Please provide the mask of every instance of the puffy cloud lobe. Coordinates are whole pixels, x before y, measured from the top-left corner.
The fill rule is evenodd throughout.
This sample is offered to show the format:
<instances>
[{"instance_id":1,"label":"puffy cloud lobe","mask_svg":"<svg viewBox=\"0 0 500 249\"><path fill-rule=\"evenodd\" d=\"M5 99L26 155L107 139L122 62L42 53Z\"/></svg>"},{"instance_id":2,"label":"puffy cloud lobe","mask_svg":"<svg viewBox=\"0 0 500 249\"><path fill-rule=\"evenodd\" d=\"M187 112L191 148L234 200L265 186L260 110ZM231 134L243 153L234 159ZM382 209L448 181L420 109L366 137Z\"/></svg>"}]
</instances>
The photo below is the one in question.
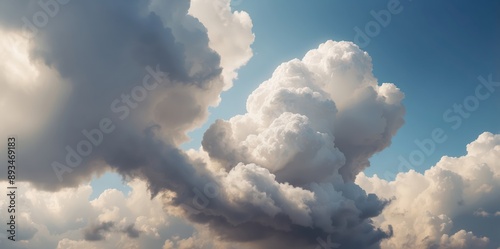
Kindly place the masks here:
<instances>
[{"instance_id":1,"label":"puffy cloud lobe","mask_svg":"<svg viewBox=\"0 0 500 249\"><path fill-rule=\"evenodd\" d=\"M280 213L287 213L294 223L306 226L311 225L312 222L308 214L310 210L306 203L313 201L314 197L313 193L303 189L294 187L288 184L281 184L277 182L272 174L266 169L253 164L249 165L240 164L228 173L224 180L224 185L230 203L234 203L242 208L240 215L251 214L253 209L258 209L266 216L273 217ZM248 217L247 220L254 220L254 217ZM267 222L263 218L262 222ZM247 211L244 209L251 209Z\"/></svg>"},{"instance_id":2,"label":"puffy cloud lobe","mask_svg":"<svg viewBox=\"0 0 500 249\"><path fill-rule=\"evenodd\" d=\"M246 64L253 55L250 45L254 42L255 37L252 31L253 24L249 14L243 11L231 11L230 0L192 0L189 13L200 20L208 30L208 36L210 40L209 44L211 48L221 55L221 65L223 69L223 73L225 84L225 90L232 86L232 81L237 78L237 69Z\"/></svg>"},{"instance_id":3,"label":"puffy cloud lobe","mask_svg":"<svg viewBox=\"0 0 500 249\"><path fill-rule=\"evenodd\" d=\"M88 184L74 189L65 189L55 193L37 190L27 183L23 183L19 187L28 190L18 199L22 204L22 211L18 220L22 226L18 234L23 241L19 243L11 243L4 237L0 238L0 242L6 249L21 248L29 249L34 248L58 248L62 249L71 248L167 248L246 249L256 248L252 241L244 243L238 243L222 240L219 236L215 235L204 225L189 225L177 211L171 206L165 206L161 199L157 197L150 199L146 182L134 180L128 183L132 191L126 195L115 189L107 189L97 198L88 202L92 189ZM274 242L278 246L292 242L279 240ZM0 201L0 212L5 208L5 204ZM0 186L5 187L5 183Z\"/></svg>"},{"instance_id":4,"label":"puffy cloud lobe","mask_svg":"<svg viewBox=\"0 0 500 249\"><path fill-rule=\"evenodd\" d=\"M51 119L54 118L61 100L67 96L69 89L65 80L60 78L58 72L41 63L30 61L30 57L27 52L30 46L29 41L25 39L22 35L8 30L2 30L0 27L0 35L3 39L0 43L0 52L6 59L0 62L0 107L0 114L10 117L2 122L2 128L0 131L0 137L4 138L16 134L22 135L29 137L39 135L40 131L46 129Z\"/></svg>"},{"instance_id":5,"label":"puffy cloud lobe","mask_svg":"<svg viewBox=\"0 0 500 249\"><path fill-rule=\"evenodd\" d=\"M435 166L421 174L414 171L398 174L394 181L388 182L375 176L370 178L362 174L358 177L357 182L368 192L374 193L383 198L392 199L391 203L386 207L381 215L375 219L375 223L382 226L390 224L394 227L394 236L382 243L382 248L497 248L500 244L495 228L500 221L494 214L500 210L498 194L500 190L499 180L500 174L500 135L495 135L487 132L482 134L473 142L467 146L467 155L460 157L443 157Z\"/></svg>"}]
</instances>

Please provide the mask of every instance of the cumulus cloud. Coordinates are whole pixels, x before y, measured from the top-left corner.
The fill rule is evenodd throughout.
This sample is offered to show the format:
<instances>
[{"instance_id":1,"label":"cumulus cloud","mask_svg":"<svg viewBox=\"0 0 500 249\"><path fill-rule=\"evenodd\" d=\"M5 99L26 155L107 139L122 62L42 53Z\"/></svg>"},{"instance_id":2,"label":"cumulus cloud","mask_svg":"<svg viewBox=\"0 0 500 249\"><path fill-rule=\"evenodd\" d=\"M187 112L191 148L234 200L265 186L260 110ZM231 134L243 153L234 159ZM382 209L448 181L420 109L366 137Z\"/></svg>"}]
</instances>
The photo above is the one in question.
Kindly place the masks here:
<instances>
[{"instance_id":1,"label":"cumulus cloud","mask_svg":"<svg viewBox=\"0 0 500 249\"><path fill-rule=\"evenodd\" d=\"M89 185L83 185L77 188L63 190L56 192L49 192L35 189L31 184L27 183L18 184L18 190L23 192L18 197L17 221L19 224L16 238L19 240L15 242L8 241L5 235L0 238L0 246L7 249L74 248L161 248L167 240L181 239L187 239L196 235L194 228L180 217L165 208L160 197L151 199L146 182L137 180L127 183L131 189L130 193L125 194L115 189L107 189L95 199L89 199L94 189ZM7 220L6 199L0 199L0 220ZM7 183L0 183L0 187L6 188Z\"/></svg>"},{"instance_id":2,"label":"cumulus cloud","mask_svg":"<svg viewBox=\"0 0 500 249\"><path fill-rule=\"evenodd\" d=\"M114 226L114 222L110 221L108 222L103 222L99 224L94 224L87 228L84 232L84 236L85 240L92 241L96 241L103 240L105 235L105 233L109 232Z\"/></svg>"},{"instance_id":3,"label":"cumulus cloud","mask_svg":"<svg viewBox=\"0 0 500 249\"><path fill-rule=\"evenodd\" d=\"M374 193L383 198L391 199L390 203L384 210L380 216L374 219L376 224L383 226L390 223L394 228L394 236L381 243L383 248L497 248L500 244L496 228L500 221L496 214L500 208L500 202L498 194L500 190L500 136L487 132L482 134L473 142L467 145L467 154L460 157L444 157L434 166L422 174L412 171L405 173L399 173L394 181L389 182L376 177L368 177L363 174L359 175L356 182L368 192Z\"/></svg>"},{"instance_id":4,"label":"cumulus cloud","mask_svg":"<svg viewBox=\"0 0 500 249\"><path fill-rule=\"evenodd\" d=\"M243 11L232 11L230 5L231 0L192 0L189 13L200 20L207 29L208 33L210 47L221 55L221 65L223 69L223 75L225 83L225 90L232 86L232 81L237 78L237 69L246 64L253 55L250 45L254 42L255 37L252 31L253 24L249 14Z\"/></svg>"},{"instance_id":5,"label":"cumulus cloud","mask_svg":"<svg viewBox=\"0 0 500 249\"><path fill-rule=\"evenodd\" d=\"M19 17L31 17L40 8L34 1L4 1L0 3L0 34L7 39L0 41L0 50L9 62L0 62L0 115L13 117L2 124L1 137L18 134L23 155L19 160L20 189L25 191L19 198L20 243L7 245L11 248L255 248L317 248L320 240L334 241L337 248L363 249L390 248L499 248L495 233L499 218L500 136L486 133L467 146L467 155L458 158L446 157L422 175L413 171L399 174L395 181L389 182L362 174L371 156L389 146L392 137L404 123L403 93L392 83L379 83L373 74L371 57L352 43L327 41L304 56L284 63L248 97L245 113L226 120L217 120L204 134L202 150L183 152L177 146L188 138L185 133L199 126L206 120L209 106L218 105L220 93L230 87L239 69L252 57L252 24L247 12L232 12L228 0L117 1L75 1L63 6L49 23L30 34ZM116 190L107 190L96 199L88 201L92 187L82 184L93 176L111 168L128 179L133 191L127 196ZM0 209L5 209L7 202L0 200ZM53 193L34 188L57 191Z\"/></svg>"},{"instance_id":6,"label":"cumulus cloud","mask_svg":"<svg viewBox=\"0 0 500 249\"><path fill-rule=\"evenodd\" d=\"M372 74L371 59L368 54L351 43L329 41L308 52L302 60L295 59L278 67L271 78L258 87L249 97L247 103L247 114L234 117L228 121L218 121L206 133L203 142L203 146L210 156L223 164L225 168L232 168L239 162L254 162L269 169L276 174L279 180L299 184L313 182L334 174L338 171L345 181L352 181L357 174L369 166L369 157L388 146L392 137L403 123L404 108L400 103L404 96L394 84L386 83L379 85Z\"/></svg>"},{"instance_id":7,"label":"cumulus cloud","mask_svg":"<svg viewBox=\"0 0 500 249\"><path fill-rule=\"evenodd\" d=\"M39 222L30 230L22 230L23 235L33 243L46 248L77 248L108 247L119 240L120 244L129 247L140 247L115 234L125 235L128 239L139 238L143 233L146 238L166 236L156 228L166 222L164 218L149 220L139 219L134 222L119 220L123 215L121 207L126 204L117 193L104 193L119 201L110 208L99 201L89 203L84 194L78 195L63 187L74 187L111 168L126 176L146 179L153 196L164 190L172 190L178 203L191 198L190 188L209 181L213 177L200 162L193 162L176 146L186 139L186 132L201 125L208 115L208 107L218 104L221 91L228 88L236 75L236 70L251 57L250 45L253 40L251 19L243 12L233 12L227 8L211 8L221 15L232 19L228 22L221 20L213 23L205 17L196 18L189 14L190 0L156 1L75 1L65 4L60 1L49 1L51 14L35 0L22 2L0 2L0 34L8 39L0 44L0 50L12 63L0 63L0 114L12 117L0 131L2 137L17 135L25 156L19 158L18 180L31 182L26 188L34 187L58 192L60 197L39 193L52 202L47 204L31 195L31 201L47 205L46 212L27 212L32 220L52 218L50 222ZM221 39L218 24L232 26L236 35L247 34L245 40ZM81 217L76 210L93 205L104 211L95 218L95 213L81 212ZM39 25L37 18L41 14L49 17L47 25ZM58 243L44 241L44 237L50 237L53 233L57 234ZM83 232L80 228L87 217L94 217ZM163 242L159 245L147 245L140 248L159 248ZM37 205L25 205L30 209L41 210ZM243 34L236 32L239 27L244 28Z\"/></svg>"},{"instance_id":8,"label":"cumulus cloud","mask_svg":"<svg viewBox=\"0 0 500 249\"><path fill-rule=\"evenodd\" d=\"M206 131L202 144L204 149L199 157L220 172L214 179L221 193L207 201L207 205L190 216L195 222L206 222L227 239L245 242L253 241L258 248L311 248L316 246L318 237L329 237L343 248L377 248L378 241L390 235L374 227L369 219L380 213L385 204L374 195L368 195L353 182L354 177L367 166L369 157L389 145L391 138L403 123L404 107L400 104L404 95L393 84L387 83L380 85L372 74L371 58L352 43L328 41L307 53L302 60L297 59L284 63L276 69L271 78L260 85L247 99L247 113L226 120L218 120Z\"/></svg>"}]
</instances>

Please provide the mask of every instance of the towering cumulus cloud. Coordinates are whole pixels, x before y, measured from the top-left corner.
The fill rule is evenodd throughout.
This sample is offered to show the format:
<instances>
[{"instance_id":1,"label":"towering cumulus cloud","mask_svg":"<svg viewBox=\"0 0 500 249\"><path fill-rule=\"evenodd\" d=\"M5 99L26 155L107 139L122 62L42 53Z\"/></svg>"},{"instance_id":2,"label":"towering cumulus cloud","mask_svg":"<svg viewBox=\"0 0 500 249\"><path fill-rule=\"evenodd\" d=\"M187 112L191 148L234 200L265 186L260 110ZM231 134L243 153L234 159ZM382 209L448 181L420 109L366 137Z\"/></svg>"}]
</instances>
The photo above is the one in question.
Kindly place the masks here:
<instances>
[{"instance_id":1,"label":"towering cumulus cloud","mask_svg":"<svg viewBox=\"0 0 500 249\"><path fill-rule=\"evenodd\" d=\"M369 158L389 145L391 138L403 123L404 107L400 104L404 96L395 85L388 83L379 84L372 74L371 57L352 43L329 41L308 52L302 60L296 59L280 65L271 78L260 85L248 98L246 114L213 123L204 136L202 150L185 153L177 146L187 139L186 132L200 126L208 116L208 107L218 105L220 93L236 78L236 70L251 58L251 19L244 12L230 12L228 0L212 6L208 1L173 0L129 1L108 0L70 1L47 1L1 1L0 6L0 32L16 44L0 43L14 64L2 63L0 114L11 117L1 135L18 134L22 153L18 176L38 188L54 191L84 183L94 175L112 169L127 177L145 181L153 196L161 196L165 209L173 209L204 229L209 227L209 233L200 231L191 241L165 239L164 248L187 247L198 248L194 241L215 233L220 243L230 241L249 248L317 248L319 241L334 241L337 248L379 248L380 241L391 236L390 222L377 229L371 219L380 214L387 203L373 194L367 194L355 182L356 176L369 165ZM83 245L97 243L117 234L132 240L149 231L146 224L137 229L134 222L124 221L109 213L87 223L82 230ZM237 39L223 39L220 26L226 27ZM217 12L218 18L209 18L199 8ZM65 239L60 248L79 247ZM29 237L37 238L37 229L32 229ZM98 201L91 207L99 208Z\"/></svg>"},{"instance_id":2,"label":"towering cumulus cloud","mask_svg":"<svg viewBox=\"0 0 500 249\"><path fill-rule=\"evenodd\" d=\"M339 248L376 248L379 240L390 235L373 227L369 219L379 214L385 204L374 195L368 195L352 181L356 175L368 165L368 158L388 145L392 136L403 123L404 108L401 104L404 95L391 83L379 85L372 74L371 58L352 43L329 41L308 52L302 60L296 59L285 63L278 67L271 78L259 86L248 98L246 114L234 117L227 121L219 120L206 132L202 143L212 167L221 171L218 183L222 193L198 214L191 216L198 221L208 221L212 228L233 239L259 241L263 244L258 248L307 248L316 246L318 237L328 238L340 244Z\"/></svg>"},{"instance_id":3,"label":"towering cumulus cloud","mask_svg":"<svg viewBox=\"0 0 500 249\"><path fill-rule=\"evenodd\" d=\"M253 25L250 17L246 12L240 11L231 12L230 0L192 0L189 13L198 18L204 24L208 31L208 36L210 40L209 44L211 48L221 55L221 64L226 85L226 89L232 86L232 80L236 78L237 74L236 70L245 64L253 55L250 45L254 42L254 36L251 31Z\"/></svg>"},{"instance_id":4,"label":"towering cumulus cloud","mask_svg":"<svg viewBox=\"0 0 500 249\"><path fill-rule=\"evenodd\" d=\"M378 84L372 73L371 58L352 43L329 41L314 50L308 52L302 60L295 60L282 64L274 73L272 78L264 83L249 96L247 103L248 114L235 117L228 121L218 121L205 135L203 146L210 156L223 164L225 168L231 168L239 162L255 162L275 173L279 180L297 184L307 183L331 177L339 172L343 180L351 182L357 174L369 165L368 157L388 146L391 138L403 123L404 107L400 104L404 96L397 87L390 83Z\"/></svg>"}]
</instances>

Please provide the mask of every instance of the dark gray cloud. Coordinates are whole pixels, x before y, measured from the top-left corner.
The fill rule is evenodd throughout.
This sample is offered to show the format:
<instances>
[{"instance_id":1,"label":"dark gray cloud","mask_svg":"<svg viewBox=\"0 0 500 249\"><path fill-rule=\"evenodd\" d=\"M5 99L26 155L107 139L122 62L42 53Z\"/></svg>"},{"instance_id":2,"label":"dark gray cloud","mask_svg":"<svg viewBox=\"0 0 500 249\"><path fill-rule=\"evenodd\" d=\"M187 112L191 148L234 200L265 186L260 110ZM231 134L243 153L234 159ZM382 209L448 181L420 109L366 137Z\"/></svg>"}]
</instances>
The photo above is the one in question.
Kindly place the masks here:
<instances>
[{"instance_id":1,"label":"dark gray cloud","mask_svg":"<svg viewBox=\"0 0 500 249\"><path fill-rule=\"evenodd\" d=\"M60 80L68 90L61 100L54 117L40 135L33 137L24 137L22 148L24 156L18 159L25 167L20 168L19 178L30 181L43 188L54 190L64 186L72 186L89 179L94 172L101 172L106 169L106 160L116 161L113 157L128 157L120 153L127 142L130 147L122 150L141 151L139 141L145 137L144 131L153 125L161 128L161 135L167 138L168 143L177 143L185 138L185 132L199 125L206 118L208 106L216 104L223 85L219 55L209 48L207 31L197 19L188 15L189 1L169 1L154 3L147 1L108 1L71 1L64 5L58 5L59 10L45 26L39 28L30 41L30 56L33 63L39 63L60 75ZM25 30L21 17L33 18L33 14L44 10L34 1L23 4L2 2L2 11L8 10L9 14L2 17L0 25L19 32ZM76 167L68 166L67 157L74 151L78 152L78 144L82 141L88 145L89 140L83 133L84 129L94 134L96 139L103 142L89 149L82 144L82 151L93 150L89 155L81 156L81 160L74 159ZM101 139L93 131L98 128L102 119L110 119L115 130ZM72 168L70 173L64 171L61 183L53 169L53 161ZM130 162L123 165L112 164L125 172L132 163L136 167L144 166ZM154 89L144 91L144 84L158 84Z\"/></svg>"},{"instance_id":2,"label":"dark gray cloud","mask_svg":"<svg viewBox=\"0 0 500 249\"><path fill-rule=\"evenodd\" d=\"M261 248L268 248L269 237L284 236L280 241L291 241L290 245L281 244L283 248L304 248L318 246L317 238L329 238L340 244L339 248L378 248L379 241L392 235L388 226L383 231L371 224L371 218L378 216L388 203L374 195L367 195L354 181L357 174L369 166L368 158L389 145L392 137L403 124L404 107L400 104L404 96L396 86L390 83L378 84L372 73L371 57L352 43L327 41L316 49L309 51L303 59L297 59L284 63L277 68L270 79L261 84L247 99L247 113L236 116L227 121L217 120L205 133L202 144L211 161L230 172L228 178L235 176L240 185L235 187L248 195L230 190L234 195L246 195L246 201L220 214L224 218L210 223L214 229L223 229L222 234L231 234L237 239L262 241ZM306 192L298 191L293 196L297 199L306 200L302 203L293 203L294 207L306 206L308 211L304 214L297 210L287 210L286 193L296 191L286 188L286 183ZM272 175L273 181L265 182L266 174L247 173L263 168ZM215 214L211 207L194 220L203 220ZM307 193L312 193L312 201L307 201ZM253 200L262 193L262 199ZM250 167L254 163L262 167ZM230 228L238 223L236 230ZM268 184L275 181L281 184ZM246 181L250 182L245 190ZM273 243L272 247L281 248ZM266 231L256 233L251 231Z\"/></svg>"},{"instance_id":3,"label":"dark gray cloud","mask_svg":"<svg viewBox=\"0 0 500 249\"><path fill-rule=\"evenodd\" d=\"M99 241L104 239L106 233L110 232L113 227L115 226L115 222L103 222L99 224L94 224L90 226L86 229L84 231L84 239L88 241Z\"/></svg>"},{"instance_id":4,"label":"dark gray cloud","mask_svg":"<svg viewBox=\"0 0 500 249\"><path fill-rule=\"evenodd\" d=\"M120 232L126 235L130 238L139 238L141 231L135 228L135 224L131 224L119 229L115 228L117 227L116 222L109 221L107 222L102 222L97 224L93 224L83 230L84 239L88 241L97 241L104 240L107 233L116 232Z\"/></svg>"},{"instance_id":5,"label":"dark gray cloud","mask_svg":"<svg viewBox=\"0 0 500 249\"><path fill-rule=\"evenodd\" d=\"M141 232L137 229L135 228L135 224L131 224L127 226L122 230L129 238L137 238L139 237Z\"/></svg>"}]
</instances>

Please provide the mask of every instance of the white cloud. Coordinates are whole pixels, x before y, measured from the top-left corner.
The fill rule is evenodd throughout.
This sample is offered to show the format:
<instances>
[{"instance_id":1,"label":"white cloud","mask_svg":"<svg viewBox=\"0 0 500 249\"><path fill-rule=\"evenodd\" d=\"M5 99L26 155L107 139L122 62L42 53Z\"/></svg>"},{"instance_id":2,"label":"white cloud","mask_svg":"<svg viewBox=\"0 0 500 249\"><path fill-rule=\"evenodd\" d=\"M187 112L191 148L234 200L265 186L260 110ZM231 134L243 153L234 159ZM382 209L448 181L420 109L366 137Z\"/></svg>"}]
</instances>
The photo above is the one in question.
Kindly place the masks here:
<instances>
[{"instance_id":1,"label":"white cloud","mask_svg":"<svg viewBox=\"0 0 500 249\"><path fill-rule=\"evenodd\" d=\"M368 218L377 215L385 204L373 196L368 196L352 182L355 175L368 166L368 158L389 145L391 138L403 123L404 107L400 104L404 95L391 83L379 84L372 74L371 57L352 43L327 41L316 49L309 51L302 60L296 59L284 63L277 68L270 79L264 82L247 98L247 113L236 116L226 121L218 120L204 133L203 150L197 157L192 150L191 155L210 164L209 168L219 168L222 173L217 176L223 195L212 205L225 207L223 211L210 208L200 211L210 217L222 216L232 225L236 225L233 237L238 238L241 233L251 233L263 229L247 228L256 223L264 229L273 228L267 234L274 234L281 242L278 246L266 240L255 242L257 247L272 246L305 248L312 245L302 241L314 239L301 237L313 236L299 229L319 228L325 238L328 233L345 248L371 246L387 235L371 227ZM213 227L225 234L224 226L215 221ZM282 234L284 230L291 230L286 237ZM287 217L287 222L280 221L282 216Z\"/></svg>"},{"instance_id":2,"label":"white cloud","mask_svg":"<svg viewBox=\"0 0 500 249\"><path fill-rule=\"evenodd\" d=\"M223 68L223 75L225 79L225 89L231 88L233 80L237 78L237 70L248 62L253 55L251 45L254 41L255 37L252 31L253 24L249 14L243 11L232 11L230 5L231 0L192 0L189 13L200 20L207 29L210 41L208 45L221 56L221 65Z\"/></svg>"},{"instance_id":3,"label":"white cloud","mask_svg":"<svg viewBox=\"0 0 500 249\"><path fill-rule=\"evenodd\" d=\"M386 249L399 248L496 248L500 243L495 229L500 223L499 217L489 217L500 209L500 202L498 198L500 191L500 135L495 135L487 132L480 135L477 140L467 145L467 155L460 157L444 157L433 167L421 174L414 171L399 173L394 181L388 182L377 177L367 177L363 174L359 175L356 182L368 192L373 193L384 198L392 199L391 203L385 208L381 216L375 218L376 224L383 227L392 226L394 230L394 237L382 242L382 248Z\"/></svg>"},{"instance_id":4,"label":"white cloud","mask_svg":"<svg viewBox=\"0 0 500 249\"><path fill-rule=\"evenodd\" d=\"M339 172L345 180L349 181L370 164L367 159L390 144L390 140L403 123L404 107L400 104L404 94L392 84L386 83L379 85L372 74L371 57L352 43L329 41L308 52L302 60L297 59L284 63L277 68L270 79L261 84L247 99L247 114L236 116L227 121L218 121L206 132L202 143L211 158L219 161L227 168L233 167L240 162L258 164L270 170L281 181L302 184L323 180Z\"/></svg>"},{"instance_id":5,"label":"white cloud","mask_svg":"<svg viewBox=\"0 0 500 249\"><path fill-rule=\"evenodd\" d=\"M13 244L1 239L10 248L228 248L243 246L267 248L314 248L319 234L340 243L342 248L373 248L389 234L374 227L371 218L383 229L393 226L394 236L382 242L383 248L478 248L498 244L491 231L498 225L500 137L486 132L467 147L468 155L458 158L444 157L436 166L422 174L414 172L401 173L393 183L359 174L367 167L371 156L389 146L392 137L403 124L404 107L400 104L405 95L392 83L378 83L372 72L371 57L352 43L327 41L300 58L279 65L270 79L261 84L247 99L247 113L214 123L203 138L203 151L190 151L187 156L175 146L187 139L186 132L200 125L207 119L208 107L218 105L220 92L229 88L237 75L236 71L252 57L252 21L246 12L232 12L229 0L217 0L170 1L155 1L105 5L98 1L75 2L65 8L66 14L57 17L61 20L40 30L37 39L29 40L19 37L20 26L8 16L1 19L0 32L16 45L0 41L0 49L12 64L0 62L0 115L10 115L13 121L1 126L21 135L43 134L47 140L31 144L26 165L36 165L20 174L33 184L19 184L24 193L19 198L20 243ZM121 133L106 138L107 144L98 148L88 161L62 183L57 182L49 167L53 160L65 157L65 145L77 143L82 129L88 129L109 113L107 108L113 99L136 85L144 75L144 66L162 65L169 75L165 85L151 92L149 97L122 126ZM133 191L129 196L111 188L90 202L91 187L86 184L74 189L59 189L64 186L76 186L95 173L112 168L129 177L145 179L147 183L137 179L129 183ZM205 190L210 182L218 187L218 195L210 197L197 213L190 213L182 208L198 199L190 190ZM3 3L0 12L25 13L22 3ZM355 185L388 199L395 198L377 218L386 203ZM35 190L34 186L60 190L54 193ZM1 215L5 215L6 202L0 199ZM15 110L9 110L5 105L11 102L16 104ZM93 11L91 20L81 9ZM149 191L162 197L150 199ZM189 225L180 215L196 224ZM54 125L44 129L50 120ZM477 227L492 228L489 232Z\"/></svg>"},{"instance_id":6,"label":"white cloud","mask_svg":"<svg viewBox=\"0 0 500 249\"><path fill-rule=\"evenodd\" d=\"M166 238L177 236L187 238L192 235L191 226L165 211L161 198L150 199L149 191L145 182L136 180L128 183L132 190L127 196L115 189L109 189L105 191L96 199L88 201L93 189L88 185L83 185L77 188L61 190L55 193L37 190L27 183L18 184L18 197L17 221L18 225L17 238L22 241L9 242L4 235L0 239L3 248L10 249L18 248L35 249L58 248L58 249L77 248L161 248ZM98 224L102 222L112 222L113 224L107 231L102 231L103 240L95 241L86 241L84 234L92 224ZM0 199L0 219L6 221L7 207L6 199ZM7 184L0 182L0 187L5 189Z\"/></svg>"},{"instance_id":7,"label":"white cloud","mask_svg":"<svg viewBox=\"0 0 500 249\"><path fill-rule=\"evenodd\" d=\"M218 105L224 86L220 57L210 46L207 30L199 20L188 14L191 1L160 1L122 2L114 0L108 1L71 1L72 4L60 5L50 22L37 28L30 38L20 35L28 32L21 21L22 16L32 19L39 14L47 15L36 0L20 2L0 2L0 35L6 39L0 42L0 52L5 55L4 62L0 62L0 115L10 117L3 122L0 137L14 134L23 138L25 155L21 160L25 167L22 177L40 188L55 190L64 187L72 187L90 180L93 173L100 173L111 167L131 169L120 159L123 154L131 155L138 148L125 148L144 138L145 130L154 130L157 137L173 148L187 139L186 133L202 124L207 119L209 107ZM66 167L63 175L60 166L58 175L52 166L55 161L67 166L68 147L74 150L80 142L88 142L82 131L94 130L104 118L110 119L116 129L95 146L82 146L91 151L76 167ZM251 27L251 21L244 18L242 13L232 13L228 10L216 8L223 15L235 16L233 22ZM227 69L232 72L247 59L241 59ZM151 74L146 68L162 71L166 77ZM217 24L224 25L217 22L210 25L212 30L217 30ZM146 90L144 81L149 86L156 85L153 90ZM114 161L103 165L102 161Z\"/></svg>"},{"instance_id":8,"label":"white cloud","mask_svg":"<svg viewBox=\"0 0 500 249\"><path fill-rule=\"evenodd\" d=\"M482 209L480 208L478 209L473 213L475 216L486 217L490 216L490 214Z\"/></svg>"}]
</instances>

